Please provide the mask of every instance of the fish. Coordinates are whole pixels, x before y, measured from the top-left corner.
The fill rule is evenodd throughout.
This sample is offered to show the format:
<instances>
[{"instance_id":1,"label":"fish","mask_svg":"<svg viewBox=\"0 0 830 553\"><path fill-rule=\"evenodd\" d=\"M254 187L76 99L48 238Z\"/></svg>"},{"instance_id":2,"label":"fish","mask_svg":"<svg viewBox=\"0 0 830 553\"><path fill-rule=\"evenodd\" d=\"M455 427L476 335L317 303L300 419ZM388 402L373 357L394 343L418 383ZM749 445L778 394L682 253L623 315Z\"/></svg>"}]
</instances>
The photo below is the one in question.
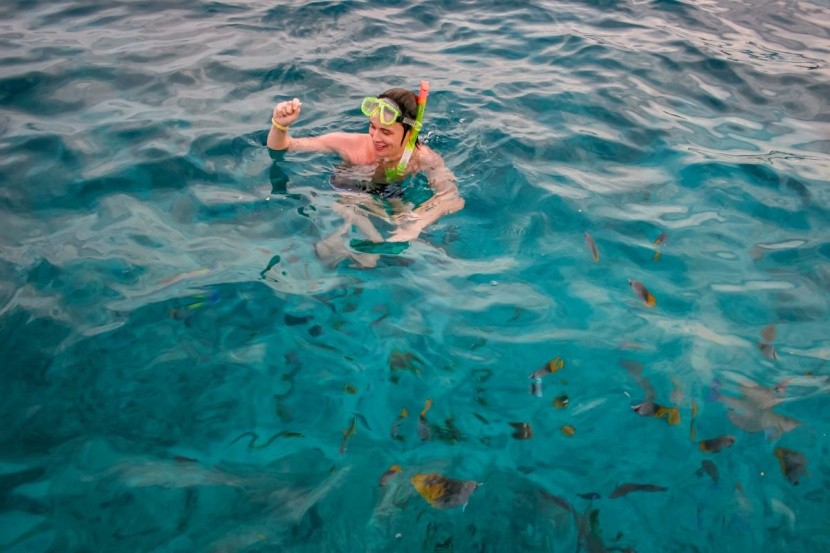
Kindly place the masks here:
<instances>
[{"instance_id":1,"label":"fish","mask_svg":"<svg viewBox=\"0 0 830 553\"><path fill-rule=\"evenodd\" d=\"M779 461L782 474L786 477L789 482L794 485L798 485L800 478L806 474L807 460L805 455L797 451L781 447L774 449L774 454Z\"/></svg>"},{"instance_id":2,"label":"fish","mask_svg":"<svg viewBox=\"0 0 830 553\"><path fill-rule=\"evenodd\" d=\"M594 262L598 262L600 258L598 250L595 242L591 234L585 231L584 235L584 239L592 255Z\"/></svg>"},{"instance_id":3,"label":"fish","mask_svg":"<svg viewBox=\"0 0 830 553\"><path fill-rule=\"evenodd\" d=\"M776 326L773 324L771 324L766 326L762 329L760 333L763 341L769 343L773 342L776 337Z\"/></svg>"},{"instance_id":4,"label":"fish","mask_svg":"<svg viewBox=\"0 0 830 553\"><path fill-rule=\"evenodd\" d=\"M358 392L358 388L355 385L348 383L344 385L344 392L345 392L352 395L356 394Z\"/></svg>"},{"instance_id":5,"label":"fish","mask_svg":"<svg viewBox=\"0 0 830 553\"><path fill-rule=\"evenodd\" d=\"M529 375L530 379L540 378L546 375L550 374L559 370L563 368L565 363L560 357L555 357L554 359L546 363L541 367Z\"/></svg>"},{"instance_id":6,"label":"fish","mask_svg":"<svg viewBox=\"0 0 830 553\"><path fill-rule=\"evenodd\" d=\"M529 389L530 394L538 397L542 397L542 379L537 377L532 379Z\"/></svg>"},{"instance_id":7,"label":"fish","mask_svg":"<svg viewBox=\"0 0 830 553\"><path fill-rule=\"evenodd\" d=\"M654 415L655 418L659 418L664 420L670 425L676 425L680 423L680 413L678 407L671 407L657 406L657 409Z\"/></svg>"},{"instance_id":8,"label":"fish","mask_svg":"<svg viewBox=\"0 0 830 553\"><path fill-rule=\"evenodd\" d=\"M625 483L614 489L609 496L610 499L613 499L624 496L630 493L638 491L651 492L660 492L667 491L668 488L652 484Z\"/></svg>"},{"instance_id":9,"label":"fish","mask_svg":"<svg viewBox=\"0 0 830 553\"><path fill-rule=\"evenodd\" d=\"M564 436L569 437L573 437L575 434L575 427L571 425L563 425L560 429L561 432Z\"/></svg>"},{"instance_id":10,"label":"fish","mask_svg":"<svg viewBox=\"0 0 830 553\"><path fill-rule=\"evenodd\" d=\"M402 408L398 416L392 426L390 432L390 434L393 439L402 441L404 438L398 434L399 426L404 419L408 417L408 412L406 408Z\"/></svg>"},{"instance_id":11,"label":"fish","mask_svg":"<svg viewBox=\"0 0 830 553\"><path fill-rule=\"evenodd\" d=\"M713 438L699 441L699 449L704 452L711 453L716 453L730 447L734 444L736 437L731 435L723 435Z\"/></svg>"},{"instance_id":12,"label":"fish","mask_svg":"<svg viewBox=\"0 0 830 553\"><path fill-rule=\"evenodd\" d=\"M531 424L524 422L509 422L510 426L512 426L515 430L512 435L513 438L522 440L531 438L533 434Z\"/></svg>"},{"instance_id":13,"label":"fish","mask_svg":"<svg viewBox=\"0 0 830 553\"><path fill-rule=\"evenodd\" d=\"M305 324L313 320L313 316L309 315L303 316L296 316L289 313L284 313L284 321L287 326L296 326Z\"/></svg>"},{"instance_id":14,"label":"fish","mask_svg":"<svg viewBox=\"0 0 830 553\"><path fill-rule=\"evenodd\" d=\"M695 419L697 415L698 411L698 407L696 401L692 399L691 406L691 410L690 433L690 441L694 443L696 440L696 434Z\"/></svg>"},{"instance_id":15,"label":"fish","mask_svg":"<svg viewBox=\"0 0 830 553\"><path fill-rule=\"evenodd\" d=\"M726 396L717 391L714 392L717 400L727 405L730 409L727 413L728 418L736 426L750 433L767 431L770 438L774 439L785 433L793 430L801 424L798 420L772 412L772 408L780 403L782 399L778 397L775 389L764 388L754 384L741 386L742 397L736 397Z\"/></svg>"},{"instance_id":16,"label":"fish","mask_svg":"<svg viewBox=\"0 0 830 553\"><path fill-rule=\"evenodd\" d=\"M629 279L629 285L636 295L642 299L646 306L650 307L654 307L656 304L656 299L652 293L648 291L642 283L638 281Z\"/></svg>"},{"instance_id":17,"label":"fish","mask_svg":"<svg viewBox=\"0 0 830 553\"><path fill-rule=\"evenodd\" d=\"M569 397L564 394L559 396L558 396L553 400L552 404L554 408L559 409L564 409L568 406L569 402Z\"/></svg>"},{"instance_id":18,"label":"fish","mask_svg":"<svg viewBox=\"0 0 830 553\"><path fill-rule=\"evenodd\" d=\"M178 456L178 455L173 457L173 460L180 463L195 463L199 461L197 459L184 456Z\"/></svg>"},{"instance_id":19,"label":"fish","mask_svg":"<svg viewBox=\"0 0 830 553\"><path fill-rule=\"evenodd\" d=\"M471 496L480 484L471 480L457 480L435 473L414 475L410 480L418 493L433 507L441 510L454 508L460 506L465 508Z\"/></svg>"},{"instance_id":20,"label":"fish","mask_svg":"<svg viewBox=\"0 0 830 553\"><path fill-rule=\"evenodd\" d=\"M714 483L717 483L719 480L719 472L716 465L713 461L707 459L701 462L701 466L697 469L696 474L697 476L701 476L705 473L711 478Z\"/></svg>"},{"instance_id":21,"label":"fish","mask_svg":"<svg viewBox=\"0 0 830 553\"><path fill-rule=\"evenodd\" d=\"M658 409L662 409L661 406L651 401L644 401L640 403L631 407L633 411L639 415L644 416L654 416Z\"/></svg>"},{"instance_id":22,"label":"fish","mask_svg":"<svg viewBox=\"0 0 830 553\"><path fill-rule=\"evenodd\" d=\"M419 415L417 427L419 438L420 436L421 441L426 441L430 439L431 435L430 427L426 418L426 412L430 409L432 404L431 399L427 399L425 402L424 408Z\"/></svg>"},{"instance_id":23,"label":"fish","mask_svg":"<svg viewBox=\"0 0 830 553\"><path fill-rule=\"evenodd\" d=\"M667 238L667 233L665 232L661 232L658 236L653 242L654 245L658 246L664 244Z\"/></svg>"},{"instance_id":24,"label":"fish","mask_svg":"<svg viewBox=\"0 0 830 553\"><path fill-rule=\"evenodd\" d=\"M401 473L402 469L401 469L400 465L395 464L390 467L379 479L379 484L382 488L394 477Z\"/></svg>"},{"instance_id":25,"label":"fish","mask_svg":"<svg viewBox=\"0 0 830 553\"><path fill-rule=\"evenodd\" d=\"M340 454L345 454L347 447L347 443L352 436L356 433L356 417L352 417L349 426L346 428L342 429L343 437L341 441L340 450L339 449Z\"/></svg>"},{"instance_id":26,"label":"fish","mask_svg":"<svg viewBox=\"0 0 830 553\"><path fill-rule=\"evenodd\" d=\"M759 343L758 346L763 355L767 358L773 360L777 360L778 356L777 352L773 344L765 343Z\"/></svg>"}]
</instances>

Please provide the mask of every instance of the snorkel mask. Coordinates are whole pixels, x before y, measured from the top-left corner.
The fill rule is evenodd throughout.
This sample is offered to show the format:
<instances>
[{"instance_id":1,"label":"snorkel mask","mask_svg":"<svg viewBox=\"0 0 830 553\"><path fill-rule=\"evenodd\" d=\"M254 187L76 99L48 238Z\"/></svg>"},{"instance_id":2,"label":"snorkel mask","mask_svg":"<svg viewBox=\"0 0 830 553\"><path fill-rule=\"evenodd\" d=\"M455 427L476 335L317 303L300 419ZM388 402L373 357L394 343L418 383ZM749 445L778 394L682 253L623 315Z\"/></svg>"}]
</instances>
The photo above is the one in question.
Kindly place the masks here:
<instances>
[{"instance_id":1,"label":"snorkel mask","mask_svg":"<svg viewBox=\"0 0 830 553\"><path fill-rule=\"evenodd\" d=\"M414 128L418 123L407 117L402 117L402 113L399 107L395 102L387 98L365 97L361 105L361 110L364 115L370 118L377 115L380 123L385 126L389 126L399 121Z\"/></svg>"},{"instance_id":2,"label":"snorkel mask","mask_svg":"<svg viewBox=\"0 0 830 553\"><path fill-rule=\"evenodd\" d=\"M360 107L364 115L371 118L377 114L381 124L390 125L396 122L401 122L411 126L410 136L401 159L396 166L385 171L387 180L390 181L400 179L405 175L408 164L416 145L421 128L429 90L429 81L421 81L417 102L417 112L415 121L402 115L400 108L394 102L387 98L366 97Z\"/></svg>"}]
</instances>

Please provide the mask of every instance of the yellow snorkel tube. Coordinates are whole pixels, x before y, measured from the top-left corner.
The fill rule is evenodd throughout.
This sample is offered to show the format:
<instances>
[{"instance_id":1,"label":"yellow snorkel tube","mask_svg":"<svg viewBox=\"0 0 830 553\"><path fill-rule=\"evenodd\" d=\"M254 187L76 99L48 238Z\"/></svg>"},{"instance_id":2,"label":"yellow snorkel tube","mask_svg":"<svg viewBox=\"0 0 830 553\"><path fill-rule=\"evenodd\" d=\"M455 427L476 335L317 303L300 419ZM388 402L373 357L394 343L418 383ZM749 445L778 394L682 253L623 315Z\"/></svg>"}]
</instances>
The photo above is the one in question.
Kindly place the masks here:
<instances>
[{"instance_id":1,"label":"yellow snorkel tube","mask_svg":"<svg viewBox=\"0 0 830 553\"><path fill-rule=\"evenodd\" d=\"M399 179L404 176L409 162L416 145L417 139L421 129L429 90L429 81L421 81L417 102L417 111L415 123L410 132L410 136L402 156L398 164L394 167L386 170L386 177L388 181Z\"/></svg>"}]
</instances>

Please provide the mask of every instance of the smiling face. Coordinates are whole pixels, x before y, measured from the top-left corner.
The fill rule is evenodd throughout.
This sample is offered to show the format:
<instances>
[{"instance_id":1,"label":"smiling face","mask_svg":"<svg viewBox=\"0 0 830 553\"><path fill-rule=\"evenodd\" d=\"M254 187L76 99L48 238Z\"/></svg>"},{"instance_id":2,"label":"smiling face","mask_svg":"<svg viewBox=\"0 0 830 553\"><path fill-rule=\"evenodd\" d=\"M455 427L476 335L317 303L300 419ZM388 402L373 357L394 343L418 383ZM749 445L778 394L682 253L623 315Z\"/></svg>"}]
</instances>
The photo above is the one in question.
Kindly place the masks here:
<instances>
[{"instance_id":1,"label":"smiling face","mask_svg":"<svg viewBox=\"0 0 830 553\"><path fill-rule=\"evenodd\" d=\"M369 129L369 135L371 139L374 152L377 158L384 160L396 160L402 155L405 148L405 134L404 127L399 121L390 125L382 125L379 120L379 117L376 115L370 118Z\"/></svg>"}]
</instances>

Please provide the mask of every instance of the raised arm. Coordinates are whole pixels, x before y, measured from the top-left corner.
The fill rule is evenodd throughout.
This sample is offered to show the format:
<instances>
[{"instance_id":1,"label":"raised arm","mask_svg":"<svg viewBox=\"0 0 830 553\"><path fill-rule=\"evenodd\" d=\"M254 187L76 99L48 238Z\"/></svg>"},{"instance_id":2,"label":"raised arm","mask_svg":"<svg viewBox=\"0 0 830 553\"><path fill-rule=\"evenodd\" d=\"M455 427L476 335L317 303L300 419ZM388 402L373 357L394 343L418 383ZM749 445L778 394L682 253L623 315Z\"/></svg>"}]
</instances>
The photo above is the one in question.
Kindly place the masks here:
<instances>
[{"instance_id":1,"label":"raised arm","mask_svg":"<svg viewBox=\"0 0 830 553\"><path fill-rule=\"evenodd\" d=\"M398 218L400 225L389 238L389 242L408 241L417 238L422 230L445 215L459 211L464 207L465 202L458 192L455 175L445 164L441 156L422 145L423 150L420 157L420 169L426 176L433 191L433 196L428 200L410 212L403 214Z\"/></svg>"}]
</instances>

